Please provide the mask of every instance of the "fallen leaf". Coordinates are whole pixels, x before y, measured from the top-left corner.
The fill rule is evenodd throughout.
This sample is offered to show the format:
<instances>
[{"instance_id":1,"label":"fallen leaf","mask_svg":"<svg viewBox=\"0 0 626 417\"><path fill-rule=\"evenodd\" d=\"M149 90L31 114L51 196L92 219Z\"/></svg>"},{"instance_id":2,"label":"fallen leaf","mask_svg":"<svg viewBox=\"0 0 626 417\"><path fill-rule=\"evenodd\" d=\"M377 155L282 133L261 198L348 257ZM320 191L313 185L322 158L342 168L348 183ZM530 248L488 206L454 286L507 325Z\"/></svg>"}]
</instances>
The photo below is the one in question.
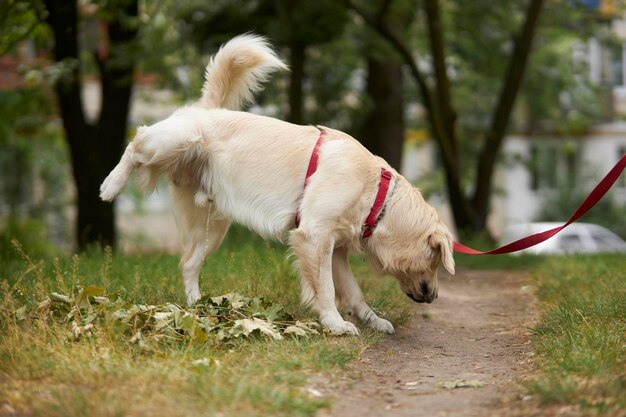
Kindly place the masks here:
<instances>
[{"instance_id":1,"label":"fallen leaf","mask_svg":"<svg viewBox=\"0 0 626 417\"><path fill-rule=\"evenodd\" d=\"M209 358L201 358L191 362L191 365L195 367L209 367L211 364L211 359Z\"/></svg>"},{"instance_id":2,"label":"fallen leaf","mask_svg":"<svg viewBox=\"0 0 626 417\"><path fill-rule=\"evenodd\" d=\"M50 295L50 299L53 301L56 301L65 303L70 304L71 302L70 298L65 295L54 292L53 291Z\"/></svg>"},{"instance_id":3,"label":"fallen leaf","mask_svg":"<svg viewBox=\"0 0 626 417\"><path fill-rule=\"evenodd\" d=\"M294 325L290 325L283 330L283 334L286 335L300 336L305 337L307 336L307 332L302 328Z\"/></svg>"},{"instance_id":4,"label":"fallen leaf","mask_svg":"<svg viewBox=\"0 0 626 417\"><path fill-rule=\"evenodd\" d=\"M98 330L103 324L132 344L138 345L143 348L149 348L152 342L158 342L164 338L202 343L212 338L225 342L242 337L248 337L252 335L264 335L280 341L286 335L301 337L320 333L320 325L313 321L304 322L296 321L281 305L259 297L249 298L237 293L231 293L216 297L205 296L189 308L170 303L155 305L134 304L124 299L125 294L121 292L106 294L102 287L88 286L68 295L54 291L42 303L22 306L13 312L18 321L45 319L57 320L66 325L71 340L77 340L83 337L98 337Z\"/></svg>"},{"instance_id":5,"label":"fallen leaf","mask_svg":"<svg viewBox=\"0 0 626 417\"><path fill-rule=\"evenodd\" d=\"M323 395L319 390L312 388L307 388L308 393L315 397L319 397L317 398L323 397Z\"/></svg>"},{"instance_id":6,"label":"fallen leaf","mask_svg":"<svg viewBox=\"0 0 626 417\"><path fill-rule=\"evenodd\" d=\"M445 389L468 388L479 388L484 386L483 382L476 380L454 380L450 381L440 381L435 384L440 387Z\"/></svg>"},{"instance_id":7,"label":"fallen leaf","mask_svg":"<svg viewBox=\"0 0 626 417\"><path fill-rule=\"evenodd\" d=\"M253 331L257 330L262 333L270 336L275 339L279 340L283 338L274 328L272 324L266 321L257 318L249 319L235 320L235 327L240 326L244 330L243 334L248 337Z\"/></svg>"},{"instance_id":8,"label":"fallen leaf","mask_svg":"<svg viewBox=\"0 0 626 417\"><path fill-rule=\"evenodd\" d=\"M17 322L25 320L27 313L27 307L26 305L20 308L19 308L15 311L15 315Z\"/></svg>"}]
</instances>

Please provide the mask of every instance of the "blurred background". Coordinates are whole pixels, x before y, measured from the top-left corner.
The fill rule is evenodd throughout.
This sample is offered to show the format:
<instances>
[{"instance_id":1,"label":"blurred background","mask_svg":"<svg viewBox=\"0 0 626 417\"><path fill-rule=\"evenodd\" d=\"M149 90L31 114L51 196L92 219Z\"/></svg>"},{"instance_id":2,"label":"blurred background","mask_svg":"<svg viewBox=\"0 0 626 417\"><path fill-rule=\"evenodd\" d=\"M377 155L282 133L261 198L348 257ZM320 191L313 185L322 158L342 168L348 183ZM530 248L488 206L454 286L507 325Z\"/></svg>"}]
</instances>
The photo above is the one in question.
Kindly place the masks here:
<instances>
[{"instance_id":1,"label":"blurred background","mask_svg":"<svg viewBox=\"0 0 626 417\"><path fill-rule=\"evenodd\" d=\"M34 254L66 253L98 245L111 245L129 254L155 250L177 251L179 244L165 184L147 198L131 185L113 206L98 199L99 185L118 160L136 127L163 119L178 107L198 99L208 57L234 35L249 32L267 35L291 71L274 75L249 111L304 124L321 124L346 131L398 169L420 189L462 239L497 240L509 224L566 220L593 186L626 152L626 6L619 0L217 0L47 0L0 0L0 254L17 238ZM626 178L623 174L617 185L584 220L603 225L626 238Z\"/></svg>"}]
</instances>

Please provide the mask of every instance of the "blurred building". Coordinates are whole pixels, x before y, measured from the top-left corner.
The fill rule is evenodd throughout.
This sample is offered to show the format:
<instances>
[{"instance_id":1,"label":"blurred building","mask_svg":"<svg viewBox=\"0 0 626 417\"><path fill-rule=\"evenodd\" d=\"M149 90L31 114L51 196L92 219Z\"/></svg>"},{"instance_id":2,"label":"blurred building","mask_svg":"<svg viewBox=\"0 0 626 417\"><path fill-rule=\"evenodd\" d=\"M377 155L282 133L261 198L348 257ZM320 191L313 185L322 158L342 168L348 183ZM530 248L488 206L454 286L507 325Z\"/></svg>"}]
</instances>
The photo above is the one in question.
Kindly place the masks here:
<instances>
[{"instance_id":1,"label":"blurred building","mask_svg":"<svg viewBox=\"0 0 626 417\"><path fill-rule=\"evenodd\" d=\"M585 135L552 137L548 134L535 137L511 136L506 142L504 148L507 164L499 172L498 185L504 192L495 198L499 211L500 225L504 226L536 220L545 198L558 187L589 190L613 167L626 152L626 95L626 12L623 6L618 8L618 0L580 0L586 5L597 12L604 32L588 40L586 48L582 48L589 68L589 78L594 84L603 86L608 93L612 113L608 122L592 127ZM622 175L611 193L616 203L626 205L626 175ZM604 37L609 42L601 42L599 37Z\"/></svg>"}]
</instances>

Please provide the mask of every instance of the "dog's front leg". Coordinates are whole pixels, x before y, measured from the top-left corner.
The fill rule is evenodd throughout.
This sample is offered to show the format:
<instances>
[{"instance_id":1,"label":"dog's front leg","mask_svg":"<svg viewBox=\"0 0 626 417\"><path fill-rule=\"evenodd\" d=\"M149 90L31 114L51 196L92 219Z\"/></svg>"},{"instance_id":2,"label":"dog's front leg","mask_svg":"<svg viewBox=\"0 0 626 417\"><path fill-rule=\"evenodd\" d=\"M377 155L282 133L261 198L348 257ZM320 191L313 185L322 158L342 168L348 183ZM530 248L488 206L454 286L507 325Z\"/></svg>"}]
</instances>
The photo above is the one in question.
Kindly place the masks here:
<instances>
[{"instance_id":1,"label":"dog's front leg","mask_svg":"<svg viewBox=\"0 0 626 417\"><path fill-rule=\"evenodd\" d=\"M332 263L333 277L336 291L339 299L349 314L354 316L364 324L376 330L390 334L395 334L394 326L388 321L379 317L368 305L360 288L351 270L348 257L348 252L346 248L336 248L333 253Z\"/></svg>"},{"instance_id":2,"label":"dog's front leg","mask_svg":"<svg viewBox=\"0 0 626 417\"><path fill-rule=\"evenodd\" d=\"M312 238L299 228L291 234L291 246L298 260L298 264L301 275L302 295L302 303L309 304L314 311L319 314L320 321L323 326L334 334L346 334L359 335L358 331L355 325L343 319L337 309L335 302L335 291L332 274L332 256L334 248L334 241L330 238Z\"/></svg>"}]
</instances>

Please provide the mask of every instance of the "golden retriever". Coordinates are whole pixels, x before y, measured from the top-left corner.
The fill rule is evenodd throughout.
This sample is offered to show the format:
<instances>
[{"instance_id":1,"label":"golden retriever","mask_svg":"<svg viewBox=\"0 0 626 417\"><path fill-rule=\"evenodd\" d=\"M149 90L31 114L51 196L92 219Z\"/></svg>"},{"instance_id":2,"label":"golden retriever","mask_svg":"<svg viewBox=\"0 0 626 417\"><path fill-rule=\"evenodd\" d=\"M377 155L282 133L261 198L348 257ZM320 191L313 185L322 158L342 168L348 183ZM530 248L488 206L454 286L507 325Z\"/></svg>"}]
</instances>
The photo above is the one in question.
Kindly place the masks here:
<instances>
[{"instance_id":1,"label":"golden retriever","mask_svg":"<svg viewBox=\"0 0 626 417\"><path fill-rule=\"evenodd\" d=\"M440 263L453 274L452 236L435 211L405 178L347 134L330 128L296 125L268 117L237 111L243 105L250 102L270 73L286 67L263 37L247 34L235 38L224 45L208 64L201 99L196 104L181 108L163 121L139 128L135 138L127 147L120 161L101 185L101 199L111 202L124 188L132 171L136 170L138 183L147 191L152 190L161 174L170 180L175 216L184 246L184 253L180 262L187 302L192 305L200 296L198 277L204 259L219 247L232 221L242 224L266 238L289 242L301 276L302 300L317 313L323 326L334 333L359 334L354 324L343 319L338 310L336 302L365 325L390 334L395 330L390 322L377 316L367 304L350 268L348 257L350 252L363 253L377 272L396 276L403 292L416 302L432 302L437 296L437 270ZM379 198L379 213L368 238L363 236L364 224L379 193L382 168L390 172L389 190ZM304 180L315 147L318 158L315 172ZM322 130L324 137L318 148L316 144ZM301 220L296 228L296 214Z\"/></svg>"}]
</instances>

